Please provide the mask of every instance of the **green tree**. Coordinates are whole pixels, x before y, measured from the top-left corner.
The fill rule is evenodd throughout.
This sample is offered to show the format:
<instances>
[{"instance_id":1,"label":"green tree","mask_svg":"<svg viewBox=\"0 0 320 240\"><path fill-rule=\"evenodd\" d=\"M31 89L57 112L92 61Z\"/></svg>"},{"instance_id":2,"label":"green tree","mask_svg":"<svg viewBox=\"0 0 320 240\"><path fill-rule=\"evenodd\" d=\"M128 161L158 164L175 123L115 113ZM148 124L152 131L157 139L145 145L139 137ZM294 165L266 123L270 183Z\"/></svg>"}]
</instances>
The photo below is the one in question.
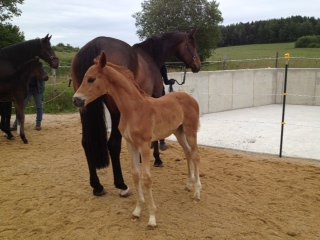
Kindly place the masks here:
<instances>
[{"instance_id":1,"label":"green tree","mask_svg":"<svg viewBox=\"0 0 320 240\"><path fill-rule=\"evenodd\" d=\"M12 17L16 16L20 16L21 12L21 11L22 10L18 9L17 4L21 4L25 1L23 0L0 0L0 23L4 22L4 21L12 19Z\"/></svg>"},{"instance_id":2,"label":"green tree","mask_svg":"<svg viewBox=\"0 0 320 240\"><path fill-rule=\"evenodd\" d=\"M7 23L5 24L1 24L0 22L0 48L6 47L6 46L24 41L24 36L22 32L21 33L19 27Z\"/></svg>"},{"instance_id":3,"label":"green tree","mask_svg":"<svg viewBox=\"0 0 320 240\"><path fill-rule=\"evenodd\" d=\"M0 48L23 41L24 41L24 36L23 32L21 32L18 26L15 26L7 22L7 21L12 19L15 16L20 16L21 14L21 10L16 5L21 4L25 1L23 0L0 0Z\"/></svg>"},{"instance_id":4,"label":"green tree","mask_svg":"<svg viewBox=\"0 0 320 240\"><path fill-rule=\"evenodd\" d=\"M218 24L222 22L223 19L221 13L218 8L219 4L215 1L199 0L145 0L141 5L143 10L134 14L133 16L136 20L137 34L141 40L167 32L176 31L184 31L193 29L197 29L197 33L196 36L200 55L201 59L205 59L211 55L212 49L216 48L219 41L221 33Z\"/></svg>"}]
</instances>

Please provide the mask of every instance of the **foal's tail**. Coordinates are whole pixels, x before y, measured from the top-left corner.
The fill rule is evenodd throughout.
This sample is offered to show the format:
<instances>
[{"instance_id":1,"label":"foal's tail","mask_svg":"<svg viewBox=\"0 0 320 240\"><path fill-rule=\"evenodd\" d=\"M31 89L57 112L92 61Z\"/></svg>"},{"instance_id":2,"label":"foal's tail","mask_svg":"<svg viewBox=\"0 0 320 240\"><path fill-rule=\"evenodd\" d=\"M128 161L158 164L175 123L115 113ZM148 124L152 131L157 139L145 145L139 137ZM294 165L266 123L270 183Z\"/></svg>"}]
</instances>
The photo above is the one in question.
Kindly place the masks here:
<instances>
[{"instance_id":1,"label":"foal's tail","mask_svg":"<svg viewBox=\"0 0 320 240\"><path fill-rule=\"evenodd\" d=\"M99 98L88 105L85 109L81 109L80 113L82 125L82 145L85 151L88 163L94 164L92 165L97 169L103 168L109 165L109 158L107 144L107 130L105 118L104 107L102 100Z\"/></svg>"}]
</instances>

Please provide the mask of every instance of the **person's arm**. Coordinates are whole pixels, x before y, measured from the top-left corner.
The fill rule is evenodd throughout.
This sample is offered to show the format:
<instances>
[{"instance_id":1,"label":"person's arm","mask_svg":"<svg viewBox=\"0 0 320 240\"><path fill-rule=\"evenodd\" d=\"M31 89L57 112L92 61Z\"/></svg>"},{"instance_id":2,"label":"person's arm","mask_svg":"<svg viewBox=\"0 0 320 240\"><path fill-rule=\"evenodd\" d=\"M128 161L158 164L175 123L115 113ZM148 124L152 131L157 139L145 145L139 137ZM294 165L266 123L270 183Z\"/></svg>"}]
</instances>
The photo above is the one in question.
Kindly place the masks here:
<instances>
[{"instance_id":1,"label":"person's arm","mask_svg":"<svg viewBox=\"0 0 320 240\"><path fill-rule=\"evenodd\" d=\"M160 70L160 72L162 76L164 84L168 85L169 83L168 82L167 69L165 65L163 65Z\"/></svg>"}]
</instances>

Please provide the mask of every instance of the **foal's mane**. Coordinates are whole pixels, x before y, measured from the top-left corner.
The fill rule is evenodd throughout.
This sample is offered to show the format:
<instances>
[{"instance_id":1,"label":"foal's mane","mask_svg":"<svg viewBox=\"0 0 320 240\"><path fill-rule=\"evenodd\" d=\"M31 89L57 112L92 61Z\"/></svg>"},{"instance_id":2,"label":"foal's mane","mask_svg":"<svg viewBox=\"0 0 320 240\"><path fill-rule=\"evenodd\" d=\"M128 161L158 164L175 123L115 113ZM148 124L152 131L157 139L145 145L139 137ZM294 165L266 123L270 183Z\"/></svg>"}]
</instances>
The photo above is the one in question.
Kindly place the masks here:
<instances>
[{"instance_id":1,"label":"foal's mane","mask_svg":"<svg viewBox=\"0 0 320 240\"><path fill-rule=\"evenodd\" d=\"M136 81L135 81L133 72L127 68L123 66L118 65L108 62L107 65L107 67L109 67L115 70L125 76L125 78L129 81L133 83L133 84L137 89L143 96L149 96L139 85Z\"/></svg>"},{"instance_id":2,"label":"foal's mane","mask_svg":"<svg viewBox=\"0 0 320 240\"><path fill-rule=\"evenodd\" d=\"M21 79L23 79L28 75L35 69L36 65L42 66L42 64L39 60L39 58L33 58L31 59L18 68L18 69L14 74L14 75L1 79L0 78L0 82L4 83L9 81L20 82Z\"/></svg>"}]
</instances>

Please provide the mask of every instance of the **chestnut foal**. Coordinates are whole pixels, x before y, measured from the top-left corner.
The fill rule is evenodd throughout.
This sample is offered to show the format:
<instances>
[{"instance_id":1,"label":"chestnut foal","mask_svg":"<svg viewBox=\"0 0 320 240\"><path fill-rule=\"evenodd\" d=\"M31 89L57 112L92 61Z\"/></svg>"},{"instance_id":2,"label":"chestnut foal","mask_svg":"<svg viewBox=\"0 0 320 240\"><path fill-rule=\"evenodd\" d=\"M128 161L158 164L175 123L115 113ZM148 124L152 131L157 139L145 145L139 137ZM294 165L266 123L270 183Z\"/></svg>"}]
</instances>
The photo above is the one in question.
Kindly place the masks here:
<instances>
[{"instance_id":1,"label":"chestnut foal","mask_svg":"<svg viewBox=\"0 0 320 240\"><path fill-rule=\"evenodd\" d=\"M197 137L197 132L199 124L199 107L196 100L186 93L182 92L173 92L159 98L153 98L144 93L136 83L133 78L133 74L126 68L107 62L105 53L103 51L100 56L95 60L95 64L88 69L80 86L73 97L74 104L79 107L84 107L99 97L107 94L113 98L121 114L119 129L122 135L127 141L128 148L132 155L132 171L134 183L138 193L136 206L133 212L133 219L139 218L141 214L142 204L144 201L143 186L146 191L148 198L149 219L148 226L152 228L156 227L156 218L155 216L156 208L152 192L152 183L150 169L150 163L151 157L150 148L152 141L166 138L173 133L184 150L188 165L188 170L189 174L186 189L190 191L194 187L194 198L200 201L200 195L201 185L199 173L199 165L200 159L198 154Z\"/></svg>"}]
</instances>

